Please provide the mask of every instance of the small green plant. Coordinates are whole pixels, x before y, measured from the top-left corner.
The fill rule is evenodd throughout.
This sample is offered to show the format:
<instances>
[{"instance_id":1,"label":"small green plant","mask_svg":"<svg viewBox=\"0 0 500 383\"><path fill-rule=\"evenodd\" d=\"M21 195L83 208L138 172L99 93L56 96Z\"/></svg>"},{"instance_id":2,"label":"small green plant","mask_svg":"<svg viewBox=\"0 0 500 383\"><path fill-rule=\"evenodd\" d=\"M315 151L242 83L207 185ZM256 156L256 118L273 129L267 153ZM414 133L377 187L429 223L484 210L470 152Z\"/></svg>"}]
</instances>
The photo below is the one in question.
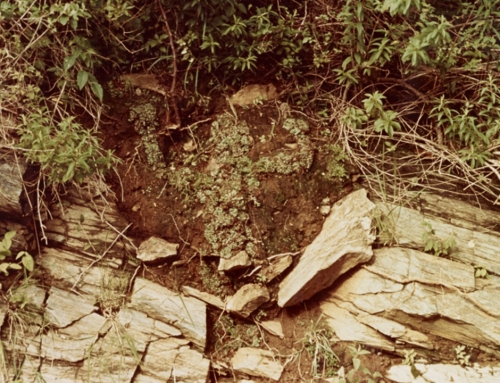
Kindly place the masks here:
<instances>
[{"instance_id":1,"label":"small green plant","mask_svg":"<svg viewBox=\"0 0 500 383\"><path fill-rule=\"evenodd\" d=\"M363 382L370 383L375 383L378 379L383 377L381 373L377 371L373 373L367 368L363 366L361 361L359 357L363 355L367 355L371 353L360 346L356 347L352 346L349 346L349 351L352 357L353 368L346 373L345 374L344 366L341 367L338 372L339 378L339 383L359 383ZM361 378L360 375L364 375Z\"/></svg>"},{"instance_id":2,"label":"small green plant","mask_svg":"<svg viewBox=\"0 0 500 383\"><path fill-rule=\"evenodd\" d=\"M8 262L4 262L0 263L0 272L3 272L7 277L9 269L16 270L20 270L24 267L27 271L32 272L34 268L34 261L32 256L28 252L24 251L20 251L17 255L15 259L17 260L21 259L21 263ZM2 261L6 259L6 257L10 257L12 253L10 249L12 244L12 238L16 235L16 231L10 231L5 234L3 239L0 243L0 260Z\"/></svg>"},{"instance_id":3,"label":"small green plant","mask_svg":"<svg viewBox=\"0 0 500 383\"><path fill-rule=\"evenodd\" d=\"M348 173L345 166L346 160L347 162L349 158L346 152L338 145L327 145L326 150L328 154L327 157L327 163L325 177L330 180L343 180L348 177Z\"/></svg>"},{"instance_id":4,"label":"small green plant","mask_svg":"<svg viewBox=\"0 0 500 383\"><path fill-rule=\"evenodd\" d=\"M456 244L455 239L453 235L444 240L439 239L435 236L435 232L430 223L424 221L423 225L426 229L422 235L422 240L424 243L424 252L432 252L435 256L440 257L444 255L448 256L453 248Z\"/></svg>"},{"instance_id":5,"label":"small green plant","mask_svg":"<svg viewBox=\"0 0 500 383\"><path fill-rule=\"evenodd\" d=\"M40 164L42 173L47 176L49 181L53 183L64 183L72 180L81 183L85 177L96 172L104 172L117 162L111 151L105 151L101 149L99 141L90 131L75 121L73 117L68 117L59 122L56 126L51 126L51 117L47 109L43 109L38 113L31 113L28 117L24 116L21 131L20 147L26 149L25 155L31 162Z\"/></svg>"},{"instance_id":6,"label":"small green plant","mask_svg":"<svg viewBox=\"0 0 500 383\"><path fill-rule=\"evenodd\" d=\"M106 317L110 317L112 313L117 312L125 303L127 290L130 277L128 274L118 275L113 275L110 273L102 277L100 287L100 293L98 301L101 310Z\"/></svg>"},{"instance_id":7,"label":"small green plant","mask_svg":"<svg viewBox=\"0 0 500 383\"><path fill-rule=\"evenodd\" d=\"M456 356L455 361L459 363L460 365L464 367L472 365L471 364L469 360L470 360L471 355L466 353L466 346L462 345L458 345L458 346L454 348L454 349Z\"/></svg>"},{"instance_id":8,"label":"small green plant","mask_svg":"<svg viewBox=\"0 0 500 383\"><path fill-rule=\"evenodd\" d=\"M420 371L415 367L415 359L417 355L415 351L413 349L409 350L404 350L404 359L402 362L402 364L410 366L410 369L412 374L414 378L416 378L421 375Z\"/></svg>"},{"instance_id":9,"label":"small green plant","mask_svg":"<svg viewBox=\"0 0 500 383\"><path fill-rule=\"evenodd\" d=\"M475 272L475 276L476 278L480 278L487 279L489 276L487 269L484 268L484 267L477 265L475 265L474 268Z\"/></svg>"},{"instance_id":10,"label":"small green plant","mask_svg":"<svg viewBox=\"0 0 500 383\"><path fill-rule=\"evenodd\" d=\"M304 347L312 361L311 368L311 375L315 378L329 378L335 376L339 365L339 359L331 347L333 334L332 331L324 320L320 317L317 321L312 323L311 329L306 333L306 337L304 341Z\"/></svg>"}]
</instances>

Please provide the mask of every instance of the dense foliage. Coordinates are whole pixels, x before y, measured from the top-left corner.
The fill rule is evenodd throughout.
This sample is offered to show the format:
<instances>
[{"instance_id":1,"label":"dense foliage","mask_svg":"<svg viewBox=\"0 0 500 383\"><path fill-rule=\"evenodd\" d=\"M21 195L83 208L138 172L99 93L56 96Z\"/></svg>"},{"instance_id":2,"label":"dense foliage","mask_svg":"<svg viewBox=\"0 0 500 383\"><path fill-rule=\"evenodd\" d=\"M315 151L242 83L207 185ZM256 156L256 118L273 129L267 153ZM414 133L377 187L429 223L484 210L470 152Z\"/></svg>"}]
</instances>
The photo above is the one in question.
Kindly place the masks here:
<instances>
[{"instance_id":1,"label":"dense foliage","mask_svg":"<svg viewBox=\"0 0 500 383\"><path fill-rule=\"evenodd\" d=\"M79 181L92 172L105 170L113 165L113 157L101 149L93 134L101 119L104 81L122 72L154 72L162 76L169 91L168 98L173 106L205 105L211 90L257 78L282 83L288 103L300 109L342 139L343 145L364 172L379 177L387 172L384 163L388 153L415 153L419 167L423 158L431 159L427 169L438 174L446 173L474 184L489 197L498 194L488 179L499 175L495 158L500 136L500 96L498 74L500 47L500 0L456 1L396 0L293 1L257 0L246 2L235 0L109 0L64 1L58 0L10 0L0 2L0 50L2 147L21 150L29 160L40 163L44 174L53 182Z\"/></svg>"}]
</instances>

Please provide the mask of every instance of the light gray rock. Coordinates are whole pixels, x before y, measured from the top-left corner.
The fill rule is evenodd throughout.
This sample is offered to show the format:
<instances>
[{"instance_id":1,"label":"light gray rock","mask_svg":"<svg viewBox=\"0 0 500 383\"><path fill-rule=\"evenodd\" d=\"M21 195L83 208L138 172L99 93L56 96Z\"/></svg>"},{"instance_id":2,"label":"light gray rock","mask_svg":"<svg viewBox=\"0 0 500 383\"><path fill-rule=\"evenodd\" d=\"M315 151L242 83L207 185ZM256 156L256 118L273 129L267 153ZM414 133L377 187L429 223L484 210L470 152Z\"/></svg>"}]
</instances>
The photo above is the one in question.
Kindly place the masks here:
<instances>
[{"instance_id":1,"label":"light gray rock","mask_svg":"<svg viewBox=\"0 0 500 383\"><path fill-rule=\"evenodd\" d=\"M142 359L143 351L141 342L133 338L134 333L129 333L128 329L113 319L110 319L106 325L107 332L97 340L97 341L92 347L79 372L79 378L86 382L101 382L105 383L120 382L130 382L136 371Z\"/></svg>"},{"instance_id":2,"label":"light gray rock","mask_svg":"<svg viewBox=\"0 0 500 383\"><path fill-rule=\"evenodd\" d=\"M204 292L202 292L192 287L188 286L183 286L181 289L184 294L191 296L200 300L204 302L221 310L225 310L225 303L218 297L214 295Z\"/></svg>"},{"instance_id":3,"label":"light gray rock","mask_svg":"<svg viewBox=\"0 0 500 383\"><path fill-rule=\"evenodd\" d=\"M263 85L253 84L245 87L240 90L230 98L230 102L234 105L254 105L255 102L262 101L272 100L278 97L276 88L273 84Z\"/></svg>"},{"instance_id":4,"label":"light gray rock","mask_svg":"<svg viewBox=\"0 0 500 383\"><path fill-rule=\"evenodd\" d=\"M433 284L437 284L445 286L453 286L465 291L471 291L475 290L475 285L474 268L471 266L452 261L415 250L411 249L385 247L374 251L375 255L372 262L364 267L368 270L391 280L402 283L417 282Z\"/></svg>"},{"instance_id":5,"label":"light gray rock","mask_svg":"<svg viewBox=\"0 0 500 383\"><path fill-rule=\"evenodd\" d=\"M10 156L3 155L0 159L0 213L4 213L1 215L9 214L15 217L21 217L23 214L20 198L24 189L23 180L23 175L27 167L25 161L9 155ZM0 118L0 122L2 122L3 118Z\"/></svg>"},{"instance_id":6,"label":"light gray rock","mask_svg":"<svg viewBox=\"0 0 500 383\"><path fill-rule=\"evenodd\" d=\"M291 255L285 255L285 256L274 258L270 260L270 264L261 272L262 276L264 277L266 282L270 282L283 273L292 263L293 259Z\"/></svg>"},{"instance_id":7,"label":"light gray rock","mask_svg":"<svg viewBox=\"0 0 500 383\"><path fill-rule=\"evenodd\" d=\"M101 316L95 313L85 316L68 327L54 331L50 331L41 335L37 339L28 346L27 353L32 356L40 356L49 360L57 360L69 362L78 362L84 360L90 348L92 348L98 337L101 329L106 320Z\"/></svg>"},{"instance_id":8,"label":"light gray rock","mask_svg":"<svg viewBox=\"0 0 500 383\"><path fill-rule=\"evenodd\" d=\"M51 325L61 328L69 325L79 319L95 311L96 311L95 300L90 300L67 291L62 290L56 287L51 287L47 301L47 306L45 312L46 317Z\"/></svg>"},{"instance_id":9,"label":"light gray rock","mask_svg":"<svg viewBox=\"0 0 500 383\"><path fill-rule=\"evenodd\" d=\"M269 301L270 298L269 293L266 287L256 284L248 284L243 286L231 297L227 299L226 309L229 311L245 318L249 316L254 311L264 303Z\"/></svg>"},{"instance_id":10,"label":"light gray rock","mask_svg":"<svg viewBox=\"0 0 500 383\"><path fill-rule=\"evenodd\" d=\"M416 363L415 368L422 374L415 378L411 372L411 367L407 365L400 365L392 366L387 373L386 377L398 383L498 383L500 380L500 366L483 367L476 365L469 367L463 367L459 365L445 364L433 364L429 365Z\"/></svg>"},{"instance_id":11,"label":"light gray rock","mask_svg":"<svg viewBox=\"0 0 500 383\"><path fill-rule=\"evenodd\" d=\"M220 271L232 271L248 267L252 264L249 256L247 252L243 250L238 253L232 257L228 259L224 258L220 258L218 269Z\"/></svg>"},{"instance_id":12,"label":"light gray rock","mask_svg":"<svg viewBox=\"0 0 500 383\"><path fill-rule=\"evenodd\" d=\"M188 347L189 341L182 339L171 338L152 342L149 346L141 367L141 377L139 381L149 382L150 381L171 381L191 383L203 383L207 382L210 362L199 352Z\"/></svg>"},{"instance_id":13,"label":"light gray rock","mask_svg":"<svg viewBox=\"0 0 500 383\"><path fill-rule=\"evenodd\" d=\"M143 278L136 278L129 307L142 312L159 321L174 325L182 332L185 337L191 341L202 350L205 348L207 332L206 306L205 303L195 298L183 296L155 283Z\"/></svg>"},{"instance_id":14,"label":"light gray rock","mask_svg":"<svg viewBox=\"0 0 500 383\"><path fill-rule=\"evenodd\" d=\"M281 339L284 339L284 335L282 326L281 322L280 322L276 320L270 320L268 321L263 321L259 323L260 326L273 335L277 336Z\"/></svg>"},{"instance_id":15,"label":"light gray rock","mask_svg":"<svg viewBox=\"0 0 500 383\"><path fill-rule=\"evenodd\" d=\"M339 305L339 301L345 304L345 308L357 316L361 316L361 312L382 317L405 325L410 328L431 333L435 335L490 352L500 351L500 328L498 324L498 313L493 305L484 305L495 300L499 290L491 288L472 292L463 292L452 284L444 286L442 277L436 276L435 283L420 283L408 278L405 283L397 283L385 277L368 271L367 267L356 272L342 284L329 292L329 298L322 304L323 308L327 301ZM395 267L392 279L403 280L406 276L398 275ZM382 333L386 333L380 326L371 325ZM411 337L415 343L422 342ZM448 270L453 270L451 265ZM423 346L428 343L424 341ZM380 256L380 252L375 255Z\"/></svg>"},{"instance_id":16,"label":"light gray rock","mask_svg":"<svg viewBox=\"0 0 500 383\"><path fill-rule=\"evenodd\" d=\"M276 360L274 355L271 351L254 348L245 347L237 350L231 361L232 366L235 371L241 372L251 376L268 378L277 381L279 380L283 371L283 366Z\"/></svg>"},{"instance_id":17,"label":"light gray rock","mask_svg":"<svg viewBox=\"0 0 500 383\"><path fill-rule=\"evenodd\" d=\"M326 322L334 332L340 341L347 341L358 342L369 346L374 347L388 351L394 351L394 344L383 337L379 332L357 320L355 315L354 315L347 310L339 306L333 301L330 301L321 303L320 307L326 318Z\"/></svg>"},{"instance_id":18,"label":"light gray rock","mask_svg":"<svg viewBox=\"0 0 500 383\"><path fill-rule=\"evenodd\" d=\"M498 248L500 248L500 233L494 233L490 230L479 228L475 229L470 227L471 223L456 219L451 219L446 220L408 208L386 203L380 203L376 205L385 216L385 226L388 234L400 246L418 248L425 248L423 234L429 231L429 226L425 227L425 223L429 224L435 234L432 236L438 240L445 241L451 238L455 240L455 245L451 250L450 257L464 263L481 266L495 273L500 275L500 260L498 256ZM465 208L462 203L461 207Z\"/></svg>"},{"instance_id":19,"label":"light gray rock","mask_svg":"<svg viewBox=\"0 0 500 383\"><path fill-rule=\"evenodd\" d=\"M330 286L338 277L357 265L369 261L373 254L371 245L375 238L371 232L371 221L372 211L376 206L366 198L366 190L362 189L351 194L334 204L329 215L324 222L322 230L313 242L307 247L298 264L285 279L281 282L278 294L278 305L282 307L294 305L311 297L318 292Z\"/></svg>"},{"instance_id":20,"label":"light gray rock","mask_svg":"<svg viewBox=\"0 0 500 383\"><path fill-rule=\"evenodd\" d=\"M132 253L135 249L128 239L119 233L125 230L127 223L118 210L115 203L110 200L106 201L99 197L95 198L82 190L70 190L62 200L63 203L51 205L51 218L46 223L45 234L49 239L64 245L68 248L84 253L91 258L97 259L106 250L106 262L113 264L117 267L121 266L123 249Z\"/></svg>"},{"instance_id":21,"label":"light gray rock","mask_svg":"<svg viewBox=\"0 0 500 383\"><path fill-rule=\"evenodd\" d=\"M137 258L145 262L150 262L171 258L176 256L179 244L174 244L160 238L156 237L150 237L150 238L142 242L139 247L137 253Z\"/></svg>"},{"instance_id":22,"label":"light gray rock","mask_svg":"<svg viewBox=\"0 0 500 383\"><path fill-rule=\"evenodd\" d=\"M76 365L71 365L67 363L63 363L56 361L44 361L40 367L39 376L37 373L34 380L24 380L25 383L49 382L54 383L81 383L85 382L78 378L78 374L80 371L80 367Z\"/></svg>"},{"instance_id":23,"label":"light gray rock","mask_svg":"<svg viewBox=\"0 0 500 383\"><path fill-rule=\"evenodd\" d=\"M125 335L134 342L134 347L140 352L144 352L149 342L174 336L180 336L182 335L181 331L174 327L151 318L141 312L125 307L118 312L116 319Z\"/></svg>"},{"instance_id":24,"label":"light gray rock","mask_svg":"<svg viewBox=\"0 0 500 383\"><path fill-rule=\"evenodd\" d=\"M11 289L12 294L11 299L10 297L11 302L16 302L31 305L37 309L42 311L45 300L47 293L45 289L35 284L27 282L15 289Z\"/></svg>"}]
</instances>

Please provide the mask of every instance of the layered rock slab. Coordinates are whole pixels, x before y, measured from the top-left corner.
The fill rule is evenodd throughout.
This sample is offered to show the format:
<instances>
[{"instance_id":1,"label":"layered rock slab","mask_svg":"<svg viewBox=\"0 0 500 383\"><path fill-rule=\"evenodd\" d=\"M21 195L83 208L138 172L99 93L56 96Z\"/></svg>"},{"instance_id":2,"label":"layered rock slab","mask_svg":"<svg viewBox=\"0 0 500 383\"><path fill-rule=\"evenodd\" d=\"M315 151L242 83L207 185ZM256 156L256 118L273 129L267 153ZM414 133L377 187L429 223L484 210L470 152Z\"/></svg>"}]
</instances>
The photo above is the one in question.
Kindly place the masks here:
<instances>
[{"instance_id":1,"label":"layered rock slab","mask_svg":"<svg viewBox=\"0 0 500 383\"><path fill-rule=\"evenodd\" d=\"M474 267L444 259L440 259L414 250L393 248L375 249L373 261L351 275L328 293L328 297L321 305L330 325L340 339L360 342L384 349L396 348L398 343L404 343L432 349L432 345L421 331L426 332L489 352L498 353L500 349L500 328L499 321L500 313L495 302L500 288L500 284L493 279L487 283L474 283ZM342 322L339 318L349 318ZM362 336L364 332L368 333L367 337Z\"/></svg>"},{"instance_id":2,"label":"layered rock slab","mask_svg":"<svg viewBox=\"0 0 500 383\"><path fill-rule=\"evenodd\" d=\"M129 307L145 313L152 318L171 324L180 329L186 338L193 342L199 349L204 350L206 344L207 332L207 316L205 303L195 298L183 296L155 283L143 278L136 278Z\"/></svg>"},{"instance_id":3,"label":"layered rock slab","mask_svg":"<svg viewBox=\"0 0 500 383\"><path fill-rule=\"evenodd\" d=\"M231 361L232 366L235 371L241 372L252 376L268 378L277 381L279 380L283 371L283 366L277 361L275 359L274 355L271 351L247 347L243 347L238 349Z\"/></svg>"},{"instance_id":4,"label":"layered rock slab","mask_svg":"<svg viewBox=\"0 0 500 383\"><path fill-rule=\"evenodd\" d=\"M322 230L316 238L305 250L298 264L285 278L280 285L278 295L278 305L282 307L291 306L309 298L318 292L332 285L338 277L359 264L369 261L373 254L371 246L375 238L371 231L371 216L375 205L367 199L366 190L362 189L348 195L333 206L329 215L324 222Z\"/></svg>"}]
</instances>

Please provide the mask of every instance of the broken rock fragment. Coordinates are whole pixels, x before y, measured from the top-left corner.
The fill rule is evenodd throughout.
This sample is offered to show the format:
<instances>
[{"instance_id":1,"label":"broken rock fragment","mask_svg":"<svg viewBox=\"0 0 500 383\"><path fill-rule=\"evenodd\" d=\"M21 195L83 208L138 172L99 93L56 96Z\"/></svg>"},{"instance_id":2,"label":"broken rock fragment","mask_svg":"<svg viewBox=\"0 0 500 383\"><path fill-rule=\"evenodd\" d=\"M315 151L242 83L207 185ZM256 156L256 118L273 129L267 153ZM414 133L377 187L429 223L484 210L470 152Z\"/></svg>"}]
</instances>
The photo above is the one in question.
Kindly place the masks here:
<instances>
[{"instance_id":1,"label":"broken rock fragment","mask_svg":"<svg viewBox=\"0 0 500 383\"><path fill-rule=\"evenodd\" d=\"M140 244L137 254L137 258L145 262L152 262L173 257L177 255L179 244L174 244L157 237L151 237Z\"/></svg>"},{"instance_id":2,"label":"broken rock fragment","mask_svg":"<svg viewBox=\"0 0 500 383\"><path fill-rule=\"evenodd\" d=\"M188 340L192 341L197 347L203 350L206 344L207 327L206 310L206 305L198 299L184 296L155 283L143 278L136 278L129 307L138 311L141 311L150 317L159 321L171 324L178 328Z\"/></svg>"},{"instance_id":3,"label":"broken rock fragment","mask_svg":"<svg viewBox=\"0 0 500 383\"><path fill-rule=\"evenodd\" d=\"M265 279L266 282L270 282L286 270L292 263L293 259L291 255L287 255L271 259L269 266L263 270L261 274Z\"/></svg>"},{"instance_id":4,"label":"broken rock fragment","mask_svg":"<svg viewBox=\"0 0 500 383\"><path fill-rule=\"evenodd\" d=\"M278 294L278 305L282 307L294 305L311 297L318 292L333 284L338 277L359 264L369 261L373 254L371 246L375 238L371 231L371 213L375 206L366 196L366 190L362 189L352 193L336 203L332 208L330 214L326 219L321 232L316 238L305 250L297 266L282 282Z\"/></svg>"},{"instance_id":5,"label":"broken rock fragment","mask_svg":"<svg viewBox=\"0 0 500 383\"><path fill-rule=\"evenodd\" d=\"M226 307L229 311L239 315L245 318L249 316L250 314L264 303L269 301L270 298L269 293L266 287L256 284L247 284L240 288L233 296L228 299Z\"/></svg>"},{"instance_id":6,"label":"broken rock fragment","mask_svg":"<svg viewBox=\"0 0 500 383\"><path fill-rule=\"evenodd\" d=\"M209 293L203 292L189 286L182 286L182 292L187 295L191 296L200 300L221 310L225 310L225 303L218 297Z\"/></svg>"},{"instance_id":7,"label":"broken rock fragment","mask_svg":"<svg viewBox=\"0 0 500 383\"><path fill-rule=\"evenodd\" d=\"M223 258L220 258L218 269L220 271L232 271L248 267L252 264L249 256L246 251L241 251L231 258L227 259Z\"/></svg>"},{"instance_id":8,"label":"broken rock fragment","mask_svg":"<svg viewBox=\"0 0 500 383\"><path fill-rule=\"evenodd\" d=\"M273 84L261 85L256 84L252 84L245 87L240 90L230 98L230 102L234 105L252 105L257 102L264 101L272 100L277 98L277 92L276 88Z\"/></svg>"},{"instance_id":9,"label":"broken rock fragment","mask_svg":"<svg viewBox=\"0 0 500 383\"><path fill-rule=\"evenodd\" d=\"M271 334L277 336L281 339L283 339L284 335L282 326L281 322L280 322L276 320L270 320L268 321L264 321L259 323L263 328Z\"/></svg>"},{"instance_id":10,"label":"broken rock fragment","mask_svg":"<svg viewBox=\"0 0 500 383\"><path fill-rule=\"evenodd\" d=\"M280 379L284 367L274 359L274 354L270 351L259 349L246 347L244 348L239 348L232 359L231 363L234 370L253 376L268 378L277 381Z\"/></svg>"}]
</instances>

